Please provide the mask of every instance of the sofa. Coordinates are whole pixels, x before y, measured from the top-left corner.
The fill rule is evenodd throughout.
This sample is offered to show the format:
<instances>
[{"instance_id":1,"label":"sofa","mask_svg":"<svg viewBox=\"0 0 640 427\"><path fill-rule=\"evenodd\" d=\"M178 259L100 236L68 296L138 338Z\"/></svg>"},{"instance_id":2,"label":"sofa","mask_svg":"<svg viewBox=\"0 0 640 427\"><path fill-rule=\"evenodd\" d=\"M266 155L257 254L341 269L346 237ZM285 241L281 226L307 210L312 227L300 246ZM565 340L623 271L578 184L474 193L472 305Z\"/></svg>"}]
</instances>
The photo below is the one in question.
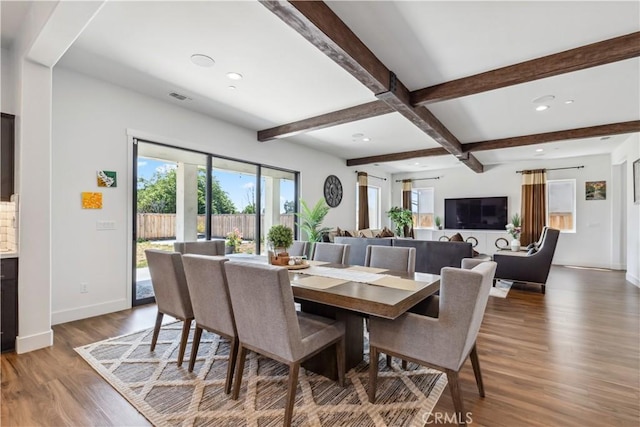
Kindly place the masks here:
<instances>
[{"instance_id":1,"label":"sofa","mask_svg":"<svg viewBox=\"0 0 640 427\"><path fill-rule=\"evenodd\" d=\"M416 272L435 274L440 274L441 268L447 266L460 268L462 259L465 258L472 258L474 255L471 243L461 242L451 242L420 240L397 238L370 238L348 237L335 236L334 241L336 243L347 244L351 245L350 249L349 264L354 265L364 265L366 250L367 245L377 245L407 247L414 247L416 250Z\"/></svg>"}]
</instances>

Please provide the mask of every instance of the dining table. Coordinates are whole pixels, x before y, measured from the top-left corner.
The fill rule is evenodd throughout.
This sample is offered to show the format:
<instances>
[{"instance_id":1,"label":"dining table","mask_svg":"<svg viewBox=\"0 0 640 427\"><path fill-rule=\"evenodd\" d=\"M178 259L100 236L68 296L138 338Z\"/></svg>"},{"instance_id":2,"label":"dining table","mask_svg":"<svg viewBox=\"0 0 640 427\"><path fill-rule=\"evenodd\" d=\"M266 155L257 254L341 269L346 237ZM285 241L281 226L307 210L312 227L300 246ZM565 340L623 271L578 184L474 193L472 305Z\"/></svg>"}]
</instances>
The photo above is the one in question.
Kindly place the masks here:
<instances>
[{"instance_id":1,"label":"dining table","mask_svg":"<svg viewBox=\"0 0 640 427\"><path fill-rule=\"evenodd\" d=\"M289 276L295 301L300 304L301 311L343 321L346 327L345 344L345 358L347 371L361 363L364 355L365 330L362 319L372 316L390 319L399 317L416 304L437 292L440 286L440 276L426 273L413 273L353 265L333 264L307 260L305 264L281 267L289 269ZM334 350L327 349L303 363L304 368L333 379L337 378L337 368ZM266 256L240 254L227 255L231 262L267 263Z\"/></svg>"}]
</instances>

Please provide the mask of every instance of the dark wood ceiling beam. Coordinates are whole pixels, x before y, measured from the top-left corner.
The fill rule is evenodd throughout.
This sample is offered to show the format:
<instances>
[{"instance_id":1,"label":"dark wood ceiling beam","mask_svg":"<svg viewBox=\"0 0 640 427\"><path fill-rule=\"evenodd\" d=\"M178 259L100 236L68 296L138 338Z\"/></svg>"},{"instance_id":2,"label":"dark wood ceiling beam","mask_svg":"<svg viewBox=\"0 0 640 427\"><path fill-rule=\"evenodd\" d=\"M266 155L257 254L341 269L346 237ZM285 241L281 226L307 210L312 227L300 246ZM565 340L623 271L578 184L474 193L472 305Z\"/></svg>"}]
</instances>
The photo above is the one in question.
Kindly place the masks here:
<instances>
[{"instance_id":1,"label":"dark wood ceiling beam","mask_svg":"<svg viewBox=\"0 0 640 427\"><path fill-rule=\"evenodd\" d=\"M640 120L632 121L580 128L514 137L471 143L463 144L463 149L465 152L473 152L532 145L550 142L556 142L607 136L640 132Z\"/></svg>"},{"instance_id":2,"label":"dark wood ceiling beam","mask_svg":"<svg viewBox=\"0 0 640 427\"><path fill-rule=\"evenodd\" d=\"M471 95L500 88L523 83L589 68L640 56L640 32L635 32L626 35L583 46L573 49L478 74L417 90L411 93L411 105L427 105L433 103Z\"/></svg>"},{"instance_id":3,"label":"dark wood ceiling beam","mask_svg":"<svg viewBox=\"0 0 640 427\"><path fill-rule=\"evenodd\" d=\"M364 44L334 12L323 1L290 1L286 2L263 0L262 4L366 86L382 101L400 113L444 147L449 152L455 155L462 154L461 143L425 107L415 108L411 105L410 92L396 77ZM482 165L477 161L467 163L475 172L482 172Z\"/></svg>"},{"instance_id":4,"label":"dark wood ceiling beam","mask_svg":"<svg viewBox=\"0 0 640 427\"><path fill-rule=\"evenodd\" d=\"M394 161L399 161L423 157L438 156L451 154L446 149L438 147L439 148L435 148L418 150L389 154L356 158L347 160L347 166L355 166L378 163L382 163Z\"/></svg>"},{"instance_id":5,"label":"dark wood ceiling beam","mask_svg":"<svg viewBox=\"0 0 640 427\"><path fill-rule=\"evenodd\" d=\"M264 142L276 139L294 136L303 133L321 129L390 113L395 111L382 101L377 100L368 103L298 121L275 127L268 129L258 131L258 141Z\"/></svg>"},{"instance_id":6,"label":"dark wood ceiling beam","mask_svg":"<svg viewBox=\"0 0 640 427\"><path fill-rule=\"evenodd\" d=\"M640 120L573 129L494 140L462 144L464 153L458 158L465 164L469 162L473 163L475 158L470 157L472 152L509 148L552 142L559 142L597 137L610 136L640 132ZM346 160L348 166L355 166L376 163L380 163L426 157L445 155L449 152L443 148L430 149L400 152L374 156L350 159Z\"/></svg>"}]
</instances>

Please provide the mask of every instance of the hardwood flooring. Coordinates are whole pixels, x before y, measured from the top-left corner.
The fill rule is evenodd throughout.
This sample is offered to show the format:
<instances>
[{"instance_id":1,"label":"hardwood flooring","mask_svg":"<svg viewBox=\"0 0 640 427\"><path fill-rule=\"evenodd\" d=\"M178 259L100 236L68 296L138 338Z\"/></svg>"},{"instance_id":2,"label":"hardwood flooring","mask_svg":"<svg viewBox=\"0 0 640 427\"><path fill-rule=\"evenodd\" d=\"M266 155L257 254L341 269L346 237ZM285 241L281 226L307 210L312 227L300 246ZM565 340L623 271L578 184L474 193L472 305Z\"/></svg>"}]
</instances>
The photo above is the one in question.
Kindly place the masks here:
<instances>
[{"instance_id":1,"label":"hardwood flooring","mask_svg":"<svg viewBox=\"0 0 640 427\"><path fill-rule=\"evenodd\" d=\"M490 298L477 344L486 397L479 398L470 362L460 372L460 382L466 410L475 426L639 426L640 419L640 290L624 280L624 273L616 272L553 267L545 295L539 294L539 287L513 287L507 299ZM153 326L156 312L154 304L75 322L54 326L55 345L49 348L21 355L3 354L1 358L1 426L147 426L149 422L139 413L75 353L74 347ZM453 425L442 421L454 413L451 396L446 388L426 425Z\"/></svg>"}]
</instances>

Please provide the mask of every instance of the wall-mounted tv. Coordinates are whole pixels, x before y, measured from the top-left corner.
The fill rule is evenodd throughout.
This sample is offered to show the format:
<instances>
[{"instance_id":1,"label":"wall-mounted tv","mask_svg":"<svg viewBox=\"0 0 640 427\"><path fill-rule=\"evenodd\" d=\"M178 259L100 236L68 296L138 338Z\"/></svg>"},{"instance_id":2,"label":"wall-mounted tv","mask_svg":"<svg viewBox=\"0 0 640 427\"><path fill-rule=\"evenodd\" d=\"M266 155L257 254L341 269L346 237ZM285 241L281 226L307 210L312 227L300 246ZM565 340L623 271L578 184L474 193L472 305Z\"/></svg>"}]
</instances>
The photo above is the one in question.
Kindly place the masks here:
<instances>
[{"instance_id":1,"label":"wall-mounted tv","mask_svg":"<svg viewBox=\"0 0 640 427\"><path fill-rule=\"evenodd\" d=\"M451 229L504 230L508 220L508 208L507 197L483 197L481 198L467 198L445 199L445 229Z\"/></svg>"}]
</instances>

